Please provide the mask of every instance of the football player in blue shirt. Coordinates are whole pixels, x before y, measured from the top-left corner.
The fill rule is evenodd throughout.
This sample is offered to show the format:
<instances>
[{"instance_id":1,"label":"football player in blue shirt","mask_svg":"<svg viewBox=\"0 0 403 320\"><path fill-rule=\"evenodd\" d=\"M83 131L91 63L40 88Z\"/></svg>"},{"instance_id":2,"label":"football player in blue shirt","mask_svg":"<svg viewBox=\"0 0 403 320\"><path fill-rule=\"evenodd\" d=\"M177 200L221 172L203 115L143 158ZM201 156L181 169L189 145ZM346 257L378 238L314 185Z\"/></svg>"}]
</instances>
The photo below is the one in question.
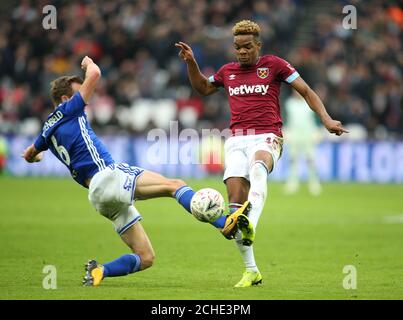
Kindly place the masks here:
<instances>
[{"instance_id":1,"label":"football player in blue shirt","mask_svg":"<svg viewBox=\"0 0 403 320\"><path fill-rule=\"evenodd\" d=\"M159 174L123 163L115 163L108 151L92 130L88 122L84 109L94 92L101 74L99 67L86 55L80 64L85 73L84 81L78 76L63 76L51 82L51 96L56 109L49 115L40 134L34 143L23 152L24 159L30 163L40 161L43 157L43 151L49 149L69 170L74 180L84 187L89 189L89 200L99 213L112 221L115 229L133 253L124 255L109 263L101 264L94 260L90 260L86 266L86 273L83 284L90 286L98 286L105 277L121 276L143 270L152 266L154 259L154 251L147 235L139 221L142 217L133 205L134 199L146 199L158 197L174 197L189 213L191 200L195 192L183 181L178 179L169 179ZM213 225L220 229L223 233L234 233L237 227L232 217L221 216ZM236 215L242 214L241 209Z\"/></svg>"}]
</instances>

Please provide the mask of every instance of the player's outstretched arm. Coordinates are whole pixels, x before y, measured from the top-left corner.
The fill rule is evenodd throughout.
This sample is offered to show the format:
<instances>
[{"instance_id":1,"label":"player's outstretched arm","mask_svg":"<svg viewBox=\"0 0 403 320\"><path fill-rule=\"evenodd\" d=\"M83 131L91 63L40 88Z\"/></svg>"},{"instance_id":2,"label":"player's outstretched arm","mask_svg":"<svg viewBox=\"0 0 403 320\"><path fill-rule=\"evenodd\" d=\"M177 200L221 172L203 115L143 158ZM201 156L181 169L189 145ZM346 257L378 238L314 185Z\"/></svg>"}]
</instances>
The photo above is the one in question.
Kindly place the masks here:
<instances>
[{"instance_id":1,"label":"player's outstretched arm","mask_svg":"<svg viewBox=\"0 0 403 320\"><path fill-rule=\"evenodd\" d=\"M202 74L196 61L194 57L193 51L189 45L183 42L174 43L176 47L180 48L179 57L186 62L187 66L188 74L189 79L193 88L201 95L206 96L216 92L218 89Z\"/></svg>"},{"instance_id":2,"label":"player's outstretched arm","mask_svg":"<svg viewBox=\"0 0 403 320\"><path fill-rule=\"evenodd\" d=\"M329 132L335 134L339 136L344 133L349 133L342 125L340 121L333 120L327 112L320 98L308 85L301 77L299 77L290 84L297 92L302 95L309 106L320 118L323 124Z\"/></svg>"},{"instance_id":3,"label":"player's outstretched arm","mask_svg":"<svg viewBox=\"0 0 403 320\"><path fill-rule=\"evenodd\" d=\"M28 162L30 163L37 162L41 161L43 158L43 152L38 151L33 144L24 150L21 156Z\"/></svg>"},{"instance_id":4,"label":"player's outstretched arm","mask_svg":"<svg viewBox=\"0 0 403 320\"><path fill-rule=\"evenodd\" d=\"M101 71L99 67L94 63L92 59L87 56L85 56L82 61L81 64L81 68L86 71L85 72L85 78L83 83L81 86L79 91L85 103L88 103L89 100L94 92L94 91L101 76Z\"/></svg>"}]
</instances>

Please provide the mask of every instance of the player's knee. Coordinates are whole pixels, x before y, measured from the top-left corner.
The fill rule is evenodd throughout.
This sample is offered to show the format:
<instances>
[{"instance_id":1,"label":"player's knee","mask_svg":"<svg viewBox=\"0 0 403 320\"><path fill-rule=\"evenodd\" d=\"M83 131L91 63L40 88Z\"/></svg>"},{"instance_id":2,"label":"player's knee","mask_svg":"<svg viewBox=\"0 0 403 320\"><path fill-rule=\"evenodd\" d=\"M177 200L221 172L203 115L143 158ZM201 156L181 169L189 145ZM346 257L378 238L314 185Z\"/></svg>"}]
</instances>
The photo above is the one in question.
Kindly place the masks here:
<instances>
[{"instance_id":1,"label":"player's knee","mask_svg":"<svg viewBox=\"0 0 403 320\"><path fill-rule=\"evenodd\" d=\"M267 163L264 161L258 160L260 161L256 161L251 165L250 170L250 177L253 178L257 179L264 178L266 179L270 171L269 167L270 169L272 167L272 163Z\"/></svg>"}]
</instances>

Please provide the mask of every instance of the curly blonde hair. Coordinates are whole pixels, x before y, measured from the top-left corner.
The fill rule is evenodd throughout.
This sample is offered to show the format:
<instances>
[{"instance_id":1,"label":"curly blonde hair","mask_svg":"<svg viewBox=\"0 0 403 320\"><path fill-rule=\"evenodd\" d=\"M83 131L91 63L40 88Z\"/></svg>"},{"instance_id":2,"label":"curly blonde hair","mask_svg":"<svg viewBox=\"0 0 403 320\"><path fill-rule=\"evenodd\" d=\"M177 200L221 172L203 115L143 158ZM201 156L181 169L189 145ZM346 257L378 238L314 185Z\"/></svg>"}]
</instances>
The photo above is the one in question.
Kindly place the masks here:
<instances>
[{"instance_id":1,"label":"curly blonde hair","mask_svg":"<svg viewBox=\"0 0 403 320\"><path fill-rule=\"evenodd\" d=\"M248 35L250 34L256 36L254 37L259 37L260 32L260 28L258 24L250 20L242 20L235 24L232 30L234 36L239 35Z\"/></svg>"}]
</instances>

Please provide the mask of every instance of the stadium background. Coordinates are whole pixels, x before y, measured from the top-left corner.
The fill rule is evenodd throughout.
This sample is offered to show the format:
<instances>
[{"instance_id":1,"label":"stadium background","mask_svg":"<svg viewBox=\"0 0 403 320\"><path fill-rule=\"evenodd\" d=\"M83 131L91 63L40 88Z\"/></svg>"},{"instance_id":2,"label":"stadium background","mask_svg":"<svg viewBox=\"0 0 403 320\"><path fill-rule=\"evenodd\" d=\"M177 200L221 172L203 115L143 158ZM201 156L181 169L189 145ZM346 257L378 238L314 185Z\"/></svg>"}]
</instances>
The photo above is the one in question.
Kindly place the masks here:
<instances>
[{"instance_id":1,"label":"stadium background","mask_svg":"<svg viewBox=\"0 0 403 320\"><path fill-rule=\"evenodd\" d=\"M202 99L190 88L184 63L178 59L174 43L181 40L191 44L203 73L210 75L227 61L233 61L231 27L236 20L247 18L255 20L262 26L263 53L272 53L284 57L292 63L323 100L331 116L342 121L351 132L335 142L323 131L323 144L318 149L317 165L322 180L331 180L371 182L403 182L403 145L402 72L403 56L401 45L402 12L397 2L391 1L236 1L143 0L130 2L120 0L107 2L93 1L51 1L57 8L57 30L44 30L42 26L42 8L49 2L41 1L2 2L0 26L0 133L7 137L9 149L9 159L6 171L14 175L69 175L52 157L39 166L28 166L19 156L21 151L39 131L42 122L53 109L48 95L49 81L63 74L83 74L78 65L83 55L92 56L102 69L103 79L97 94L88 107L88 114L95 131L103 137L119 161L134 163L170 175L200 177L210 173L204 166L189 166L183 163L154 165L143 155L148 145L146 135L153 127L161 128L169 132L170 121L178 120L179 130L186 128L204 129L215 128L222 130L228 126L229 110L224 93ZM358 30L347 30L342 27L343 14L342 9L345 4L355 4L358 14ZM274 172L273 179L282 180L287 176L287 146L278 170ZM283 104L291 90L283 85L281 100ZM301 176L305 177L306 171L302 160Z\"/></svg>"}]
</instances>

